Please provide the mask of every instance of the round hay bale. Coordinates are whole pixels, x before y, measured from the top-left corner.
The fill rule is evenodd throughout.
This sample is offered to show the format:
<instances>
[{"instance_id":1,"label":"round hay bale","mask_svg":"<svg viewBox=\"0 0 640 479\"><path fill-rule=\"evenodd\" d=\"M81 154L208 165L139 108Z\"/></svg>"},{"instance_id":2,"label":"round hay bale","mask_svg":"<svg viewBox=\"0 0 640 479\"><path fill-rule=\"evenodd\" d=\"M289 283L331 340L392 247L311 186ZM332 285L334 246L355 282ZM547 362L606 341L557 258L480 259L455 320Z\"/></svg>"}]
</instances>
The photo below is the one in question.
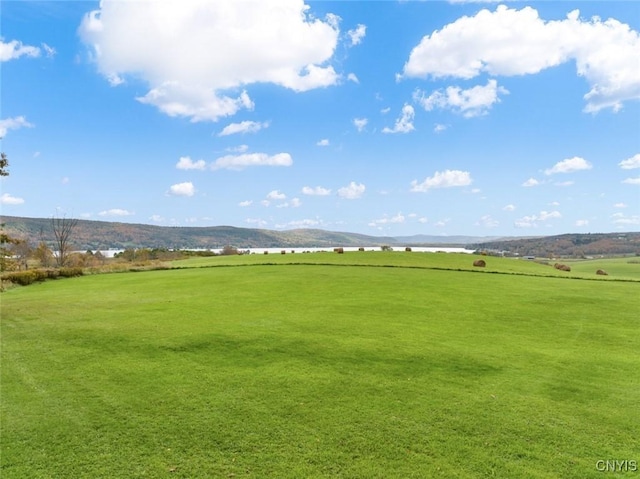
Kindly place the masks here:
<instances>
[{"instance_id":1,"label":"round hay bale","mask_svg":"<svg viewBox=\"0 0 640 479\"><path fill-rule=\"evenodd\" d=\"M405 250L405 252L411 252L412 250L412 248L410 247L406 247Z\"/></svg>"},{"instance_id":2,"label":"round hay bale","mask_svg":"<svg viewBox=\"0 0 640 479\"><path fill-rule=\"evenodd\" d=\"M597 275L607 275L609 274L605 271L601 269L598 269L596 272Z\"/></svg>"},{"instance_id":3,"label":"round hay bale","mask_svg":"<svg viewBox=\"0 0 640 479\"><path fill-rule=\"evenodd\" d=\"M564 264L556 263L555 265L554 263L554 268L555 268L562 271L568 272L572 271L571 270L570 266Z\"/></svg>"},{"instance_id":4,"label":"round hay bale","mask_svg":"<svg viewBox=\"0 0 640 479\"><path fill-rule=\"evenodd\" d=\"M475 261L474 260L473 265L475 267L486 267L486 263L484 260L480 259Z\"/></svg>"}]
</instances>

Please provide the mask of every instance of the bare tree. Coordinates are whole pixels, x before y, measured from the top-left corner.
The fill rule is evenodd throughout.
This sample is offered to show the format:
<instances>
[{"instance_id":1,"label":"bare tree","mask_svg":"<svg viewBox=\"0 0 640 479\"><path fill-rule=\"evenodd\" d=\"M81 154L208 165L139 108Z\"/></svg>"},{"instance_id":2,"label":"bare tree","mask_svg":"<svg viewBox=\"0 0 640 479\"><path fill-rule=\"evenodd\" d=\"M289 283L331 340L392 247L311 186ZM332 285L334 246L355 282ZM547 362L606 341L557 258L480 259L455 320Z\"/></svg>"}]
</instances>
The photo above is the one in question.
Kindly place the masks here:
<instances>
[{"instance_id":1,"label":"bare tree","mask_svg":"<svg viewBox=\"0 0 640 479\"><path fill-rule=\"evenodd\" d=\"M58 267L64 266L67 261L71 249L70 240L73 232L78 223L77 219L68 218L64 217L52 217L51 223L53 232L55 237L55 243L57 251L56 262Z\"/></svg>"}]
</instances>

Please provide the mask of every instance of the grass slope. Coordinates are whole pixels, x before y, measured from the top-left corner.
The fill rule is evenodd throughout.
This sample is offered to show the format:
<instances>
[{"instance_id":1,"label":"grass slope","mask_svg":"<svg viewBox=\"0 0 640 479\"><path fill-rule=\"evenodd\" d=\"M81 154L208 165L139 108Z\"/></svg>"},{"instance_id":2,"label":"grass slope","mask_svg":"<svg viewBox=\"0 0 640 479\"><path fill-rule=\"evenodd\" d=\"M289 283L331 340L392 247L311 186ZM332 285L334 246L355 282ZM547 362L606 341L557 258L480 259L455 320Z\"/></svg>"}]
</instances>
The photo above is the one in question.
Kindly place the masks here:
<instances>
[{"instance_id":1,"label":"grass slope","mask_svg":"<svg viewBox=\"0 0 640 479\"><path fill-rule=\"evenodd\" d=\"M565 272L554 269L552 263L548 264L520 259L496 257L483 257L475 255L446 253L425 253L397 251L391 252L372 251L339 253L325 252L309 254L300 253L292 254L285 251L285 254L258 254L235 256L223 256L192 258L170 263L175 267L203 267L270 264L324 264L354 266L371 266L396 267L467 271L539 276L607 280L640 281L640 262L636 257L605 259L586 261L562 261L572 267L572 272ZM474 267L473 262L478 259L485 259L486 267L482 268ZM610 276L596 276L597 269L605 269Z\"/></svg>"},{"instance_id":2,"label":"grass slope","mask_svg":"<svg viewBox=\"0 0 640 479\"><path fill-rule=\"evenodd\" d=\"M83 277L14 289L2 294L2 422L0 476L6 478L269 477L421 478L426 477L601 478L595 462L610 459L638 460L640 417L636 414L640 393L639 287L637 283L567 280L551 277L518 276L406 268L337 267L332 265L289 265L278 267L257 264L234 268L206 268ZM417 260L418 255L396 255L397 261ZM636 477L631 471L615 477Z\"/></svg>"}]
</instances>

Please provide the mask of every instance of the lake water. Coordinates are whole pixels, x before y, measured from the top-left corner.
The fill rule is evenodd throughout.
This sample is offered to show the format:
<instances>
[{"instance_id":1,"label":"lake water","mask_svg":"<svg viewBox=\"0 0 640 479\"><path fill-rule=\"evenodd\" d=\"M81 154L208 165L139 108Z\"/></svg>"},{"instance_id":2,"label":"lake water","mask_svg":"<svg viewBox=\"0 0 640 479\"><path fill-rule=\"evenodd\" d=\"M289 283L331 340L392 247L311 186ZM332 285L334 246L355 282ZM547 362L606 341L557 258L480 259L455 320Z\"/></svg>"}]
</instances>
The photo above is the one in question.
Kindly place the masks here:
<instances>
[{"instance_id":1,"label":"lake water","mask_svg":"<svg viewBox=\"0 0 640 479\"><path fill-rule=\"evenodd\" d=\"M294 253L295 254L307 252L333 252L333 247L317 248L280 248L251 248L241 251L248 251L252 254L262 254L266 251L270 254L281 254L281 251L285 251L288 254ZM472 254L475 250L470 250L463 247L411 247L412 252L422 252L433 253L437 252L456 253ZM100 250L105 257L111 258L116 254L125 251L121 249ZM344 252L357 252L360 247L344 247ZM381 251L381 247L364 247L365 251ZM404 247L395 247L393 251L404 251ZM222 249L212 249L213 252L220 253ZM202 249L194 249L191 251L210 251Z\"/></svg>"}]
</instances>

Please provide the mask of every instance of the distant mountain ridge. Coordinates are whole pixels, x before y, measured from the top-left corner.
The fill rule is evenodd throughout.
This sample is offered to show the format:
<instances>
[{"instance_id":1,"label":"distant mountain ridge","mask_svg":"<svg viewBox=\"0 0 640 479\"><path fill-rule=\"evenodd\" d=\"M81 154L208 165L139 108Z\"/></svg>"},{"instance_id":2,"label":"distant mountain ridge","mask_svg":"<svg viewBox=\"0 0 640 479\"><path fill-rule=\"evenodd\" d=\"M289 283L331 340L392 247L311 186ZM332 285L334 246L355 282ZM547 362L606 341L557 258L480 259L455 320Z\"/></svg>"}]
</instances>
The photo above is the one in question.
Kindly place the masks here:
<instances>
[{"instance_id":1,"label":"distant mountain ridge","mask_svg":"<svg viewBox=\"0 0 640 479\"><path fill-rule=\"evenodd\" d=\"M433 236L421 235L392 237L388 236L373 236L354 233L329 231L318 229L299 229L282 231L226 226L196 227L181 227L86 220L79 220L71 240L74 250L96 250L140 248L195 249L219 249L229 244L239 249L254 248L303 248L349 246L448 246L465 246L471 249L487 250L522 255L548 256L555 255L640 254L640 233L567 234L554 236L520 237ZM54 239L50 218L32 218L9 216L0 216L0 223L4 223L4 230L9 236L27 240L35 246L42 241L53 247Z\"/></svg>"},{"instance_id":2,"label":"distant mountain ridge","mask_svg":"<svg viewBox=\"0 0 640 479\"><path fill-rule=\"evenodd\" d=\"M73 247L79 250L142 248L197 249L215 249L230 245L238 248L301 247L368 246L395 245L401 244L395 237L379 237L347 232L336 232L317 229L299 229L282 231L226 226L198 227L180 227L85 220L79 220L72 237ZM55 243L50 218L33 218L2 216L0 222L5 223L5 231L11 236L28 240L34 244L43 241L51 246ZM434 237L432 242L440 244L450 243L448 237Z\"/></svg>"}]
</instances>

